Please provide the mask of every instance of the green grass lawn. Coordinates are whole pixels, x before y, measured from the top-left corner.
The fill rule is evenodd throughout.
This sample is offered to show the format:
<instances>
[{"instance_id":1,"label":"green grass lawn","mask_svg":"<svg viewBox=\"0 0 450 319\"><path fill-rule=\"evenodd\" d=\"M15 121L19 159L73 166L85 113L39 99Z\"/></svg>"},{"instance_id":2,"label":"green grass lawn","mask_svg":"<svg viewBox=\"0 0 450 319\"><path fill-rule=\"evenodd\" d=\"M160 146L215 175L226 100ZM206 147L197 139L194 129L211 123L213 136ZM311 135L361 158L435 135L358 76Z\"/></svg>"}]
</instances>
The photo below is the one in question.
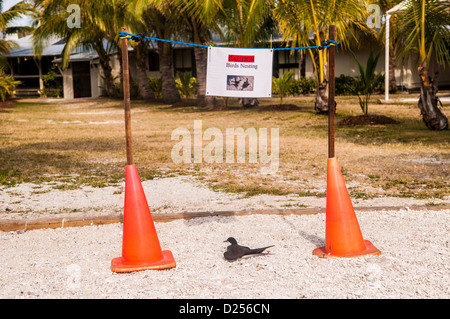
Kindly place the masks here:
<instances>
[{"instance_id":1,"label":"green grass lawn","mask_svg":"<svg viewBox=\"0 0 450 319\"><path fill-rule=\"evenodd\" d=\"M141 101L132 101L133 156L142 180L177 175L192 175L214 189L241 193L245 196L260 194L298 194L304 196L325 196L328 132L327 116L314 114L312 97L285 98L284 105L296 105L297 109L283 110L268 106L279 103L279 99L261 99L259 107L251 109L240 108L235 101L229 101L229 109L213 111L202 109L195 106L173 107L159 103L148 104ZM98 98L66 101L61 100L48 103L37 100L20 100L12 106L0 108L0 185L11 186L26 182L38 184L53 183L55 188L70 189L86 185L101 187L120 184L124 179L126 158L123 101ZM427 129L420 118L420 112L416 105L398 104L377 104L375 95L368 112L390 117L400 122L399 124L348 127L336 126L336 154L348 188L352 197L367 198L383 195L422 198L442 198L450 193L449 180L450 158L450 131L437 132ZM171 139L172 130L182 127L188 129L193 136L194 120L202 120L203 132L208 128L218 128L225 136L226 128L256 128L279 128L279 168L276 174L265 174L261 172L262 163L199 163L177 164L172 161L171 150L177 142ZM345 117L362 114L356 97L338 97L337 102L336 124ZM448 107L443 110L449 116Z\"/></svg>"}]
</instances>

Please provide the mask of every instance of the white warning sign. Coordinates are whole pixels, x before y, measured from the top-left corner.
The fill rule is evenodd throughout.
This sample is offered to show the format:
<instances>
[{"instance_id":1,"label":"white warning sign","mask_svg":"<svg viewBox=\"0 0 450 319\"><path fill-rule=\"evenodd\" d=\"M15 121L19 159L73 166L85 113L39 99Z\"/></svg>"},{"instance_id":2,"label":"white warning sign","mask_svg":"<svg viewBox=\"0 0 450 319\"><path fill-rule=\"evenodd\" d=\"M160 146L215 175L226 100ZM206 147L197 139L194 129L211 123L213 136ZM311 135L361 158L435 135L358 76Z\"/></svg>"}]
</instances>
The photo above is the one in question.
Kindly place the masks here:
<instances>
[{"instance_id":1,"label":"white warning sign","mask_svg":"<svg viewBox=\"0 0 450 319\"><path fill-rule=\"evenodd\" d=\"M271 49L247 49L210 47L208 51L206 94L212 96L235 97L251 97L255 98L262 97L271 97L272 85L272 74L273 52Z\"/></svg>"}]
</instances>

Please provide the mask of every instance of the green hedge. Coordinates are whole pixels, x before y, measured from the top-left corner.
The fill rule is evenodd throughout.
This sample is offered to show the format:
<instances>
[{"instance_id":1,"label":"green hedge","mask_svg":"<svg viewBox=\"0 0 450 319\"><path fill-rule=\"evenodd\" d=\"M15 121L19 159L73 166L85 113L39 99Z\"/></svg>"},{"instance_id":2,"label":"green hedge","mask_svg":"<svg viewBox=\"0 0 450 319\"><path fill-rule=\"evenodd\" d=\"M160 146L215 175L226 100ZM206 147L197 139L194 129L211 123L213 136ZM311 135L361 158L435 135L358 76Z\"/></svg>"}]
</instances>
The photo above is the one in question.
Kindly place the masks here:
<instances>
[{"instance_id":1,"label":"green hedge","mask_svg":"<svg viewBox=\"0 0 450 319\"><path fill-rule=\"evenodd\" d=\"M335 79L335 95L356 95L363 90L360 82L359 77L355 77L343 75L341 75ZM381 76L377 82L374 86L371 93L380 92L384 91L384 76Z\"/></svg>"},{"instance_id":2,"label":"green hedge","mask_svg":"<svg viewBox=\"0 0 450 319\"><path fill-rule=\"evenodd\" d=\"M288 90L289 94L292 95L298 95L314 93L317 85L316 86L316 82L314 79L310 78L301 77L300 79L294 79L291 84Z\"/></svg>"},{"instance_id":3,"label":"green hedge","mask_svg":"<svg viewBox=\"0 0 450 319\"><path fill-rule=\"evenodd\" d=\"M317 85L316 86L316 81L312 78L307 78L303 77L299 79L292 79L289 81L289 85L287 89L287 94L293 96L307 94L314 93ZM277 87L273 86L273 91L274 95L279 93L276 88Z\"/></svg>"},{"instance_id":4,"label":"green hedge","mask_svg":"<svg viewBox=\"0 0 450 319\"><path fill-rule=\"evenodd\" d=\"M362 90L360 81L358 77L354 77L345 75L341 75L335 78L335 95L356 95ZM288 95L295 96L297 95L310 94L315 92L317 86L315 78L307 78L303 77L299 79L292 79L289 85L288 90ZM384 76L382 76L376 84L373 89L371 93L380 92L384 92ZM273 89L273 94L278 94L277 89Z\"/></svg>"}]
</instances>

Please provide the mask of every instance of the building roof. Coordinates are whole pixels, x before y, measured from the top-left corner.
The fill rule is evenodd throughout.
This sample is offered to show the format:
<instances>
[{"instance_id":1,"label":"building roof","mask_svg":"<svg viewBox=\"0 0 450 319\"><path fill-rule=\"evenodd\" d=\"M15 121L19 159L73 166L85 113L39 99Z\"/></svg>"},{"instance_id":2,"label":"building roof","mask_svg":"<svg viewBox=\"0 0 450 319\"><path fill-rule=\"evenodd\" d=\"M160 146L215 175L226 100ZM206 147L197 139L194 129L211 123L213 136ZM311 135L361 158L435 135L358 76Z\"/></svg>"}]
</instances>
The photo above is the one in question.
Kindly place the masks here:
<instances>
[{"instance_id":1,"label":"building roof","mask_svg":"<svg viewBox=\"0 0 450 319\"><path fill-rule=\"evenodd\" d=\"M32 35L13 40L18 46L18 48L11 50L9 54L5 57L32 57L36 56L34 48ZM55 57L55 60L52 62L62 62L60 57L64 49L65 45L64 39L57 38L53 37L45 41L42 52L41 56L48 56ZM70 61L86 61L98 58L97 52L81 47L79 47L71 53ZM104 41L105 49L107 45L107 41Z\"/></svg>"},{"instance_id":2,"label":"building roof","mask_svg":"<svg viewBox=\"0 0 450 319\"><path fill-rule=\"evenodd\" d=\"M82 53L77 53L71 54L70 58L70 62L71 62L91 61L98 58L98 55L94 52L80 52ZM62 63L62 59L63 58L59 57L51 61L54 63Z\"/></svg>"},{"instance_id":3,"label":"building roof","mask_svg":"<svg viewBox=\"0 0 450 319\"><path fill-rule=\"evenodd\" d=\"M16 49L11 50L7 57L26 57L35 56L35 53L33 44L33 40L31 35L14 40L14 42L20 46ZM47 40L48 44L44 46L42 54L44 56L59 56L63 50L65 43L60 39L54 38Z\"/></svg>"}]
</instances>

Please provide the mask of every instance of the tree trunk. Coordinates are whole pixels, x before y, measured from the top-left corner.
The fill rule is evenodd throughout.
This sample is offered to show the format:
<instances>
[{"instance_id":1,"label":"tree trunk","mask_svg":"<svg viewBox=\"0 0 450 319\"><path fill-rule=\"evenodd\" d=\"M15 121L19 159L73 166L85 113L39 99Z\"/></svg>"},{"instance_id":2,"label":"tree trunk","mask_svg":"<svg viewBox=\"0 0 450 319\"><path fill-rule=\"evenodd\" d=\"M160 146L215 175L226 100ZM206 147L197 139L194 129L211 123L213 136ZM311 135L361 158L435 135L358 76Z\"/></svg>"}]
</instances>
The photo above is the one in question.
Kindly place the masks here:
<instances>
[{"instance_id":1,"label":"tree trunk","mask_svg":"<svg viewBox=\"0 0 450 319\"><path fill-rule=\"evenodd\" d=\"M300 60L301 58L300 67L300 77L306 78L306 53L300 53Z\"/></svg>"},{"instance_id":2,"label":"tree trunk","mask_svg":"<svg viewBox=\"0 0 450 319\"><path fill-rule=\"evenodd\" d=\"M316 114L328 114L328 82L326 78L325 74L327 74L325 70L325 63L324 61L323 70L324 74L323 77L324 81L320 82L321 77L319 63L319 54L322 54L322 51L317 51L313 54L315 61L317 78L318 80L318 86L316 90L316 97L314 107Z\"/></svg>"},{"instance_id":3,"label":"tree trunk","mask_svg":"<svg viewBox=\"0 0 450 319\"><path fill-rule=\"evenodd\" d=\"M114 79L112 75L112 69L110 61L110 56L104 49L102 42L101 41L95 44L95 49L99 57L100 66L102 70L103 74L104 84L104 89L108 97L118 98L120 95L115 88Z\"/></svg>"},{"instance_id":4,"label":"tree trunk","mask_svg":"<svg viewBox=\"0 0 450 319\"><path fill-rule=\"evenodd\" d=\"M207 57L205 53L205 49L200 47L195 47L194 50L197 78L198 87L197 94L197 98L198 106L212 108L216 106L217 104L216 98L212 96L206 96L206 79L207 61Z\"/></svg>"},{"instance_id":5,"label":"tree trunk","mask_svg":"<svg viewBox=\"0 0 450 319\"><path fill-rule=\"evenodd\" d=\"M105 92L108 97L118 98L120 96L116 89L115 90L115 85L114 80L112 74L112 69L108 59L108 61L102 60L104 59L99 59L101 68L102 68L103 73L104 87Z\"/></svg>"},{"instance_id":6,"label":"tree trunk","mask_svg":"<svg viewBox=\"0 0 450 319\"><path fill-rule=\"evenodd\" d=\"M139 96L143 99L147 101L154 100L155 97L148 81L147 71L147 65L146 61L148 56L147 43L144 41L140 41L136 47L137 69L137 76L138 82Z\"/></svg>"},{"instance_id":7,"label":"tree trunk","mask_svg":"<svg viewBox=\"0 0 450 319\"><path fill-rule=\"evenodd\" d=\"M448 120L447 118L438 107L438 103L439 99L437 96L438 89L434 84L434 79L429 75L429 71L426 62L422 62L418 69L420 78L421 88L420 97L419 101L418 106L421 112L422 117L425 124L429 129L436 130L444 130L448 128Z\"/></svg>"},{"instance_id":8,"label":"tree trunk","mask_svg":"<svg viewBox=\"0 0 450 319\"><path fill-rule=\"evenodd\" d=\"M158 41L158 51L160 59L160 67L162 83L162 99L164 103L172 104L176 103L181 102L181 98L177 88L176 89L172 67L173 63L172 48L171 44L166 42Z\"/></svg>"},{"instance_id":9,"label":"tree trunk","mask_svg":"<svg viewBox=\"0 0 450 319\"><path fill-rule=\"evenodd\" d=\"M323 114L328 113L328 105L327 86L327 82L326 79L323 83L319 83L316 93L316 97L314 107L315 112L318 114Z\"/></svg>"}]
</instances>

